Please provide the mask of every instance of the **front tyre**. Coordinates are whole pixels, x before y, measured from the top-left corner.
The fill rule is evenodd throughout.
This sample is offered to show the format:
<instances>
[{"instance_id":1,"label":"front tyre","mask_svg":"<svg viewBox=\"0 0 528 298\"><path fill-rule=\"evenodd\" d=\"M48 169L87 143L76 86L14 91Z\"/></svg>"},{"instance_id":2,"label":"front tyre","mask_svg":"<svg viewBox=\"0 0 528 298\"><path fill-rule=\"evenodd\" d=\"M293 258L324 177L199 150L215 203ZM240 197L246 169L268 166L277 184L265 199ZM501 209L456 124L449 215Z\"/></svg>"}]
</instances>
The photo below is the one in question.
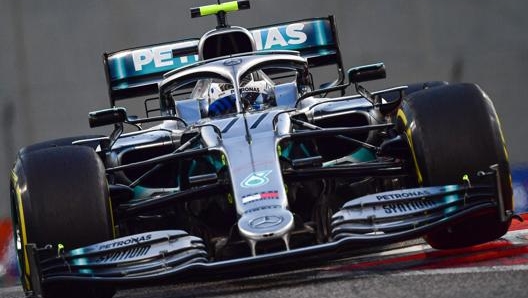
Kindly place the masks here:
<instances>
[{"instance_id":1,"label":"front tyre","mask_svg":"<svg viewBox=\"0 0 528 298\"><path fill-rule=\"evenodd\" d=\"M469 175L470 180L475 181L477 172L488 170L491 165L498 164L503 203L506 210L512 210L513 206L510 172L506 150L497 115L490 99L476 84L456 84L437 87L413 93L404 101L398 118L400 129L406 134L413 152L413 156L419 184L426 186L460 184L464 175ZM454 248L473 245L497 239L506 233L511 221L502 222L496 209L492 208L427 234L425 239L433 248Z\"/></svg>"},{"instance_id":2,"label":"front tyre","mask_svg":"<svg viewBox=\"0 0 528 298\"><path fill-rule=\"evenodd\" d=\"M11 187L11 204L15 241L21 272L22 284L26 292L32 291L34 287L31 283L31 270L25 250L25 245L33 242L39 249L49 244L56 248L60 243L67 250L113 239L113 228L111 216L111 209L104 166L94 150L85 146L61 146L36 150L19 155L12 172ZM81 289L63 284L43 285L44 298L79 297L111 297L115 291L108 288L86 286Z\"/></svg>"},{"instance_id":3,"label":"front tyre","mask_svg":"<svg viewBox=\"0 0 528 298\"><path fill-rule=\"evenodd\" d=\"M20 149L17 155L22 155L44 149L54 148L64 146L71 146L73 142L87 140L82 146L86 146L91 148L95 150L100 143L99 139L105 137L101 135L84 135L86 136L67 137L36 143Z\"/></svg>"}]
</instances>

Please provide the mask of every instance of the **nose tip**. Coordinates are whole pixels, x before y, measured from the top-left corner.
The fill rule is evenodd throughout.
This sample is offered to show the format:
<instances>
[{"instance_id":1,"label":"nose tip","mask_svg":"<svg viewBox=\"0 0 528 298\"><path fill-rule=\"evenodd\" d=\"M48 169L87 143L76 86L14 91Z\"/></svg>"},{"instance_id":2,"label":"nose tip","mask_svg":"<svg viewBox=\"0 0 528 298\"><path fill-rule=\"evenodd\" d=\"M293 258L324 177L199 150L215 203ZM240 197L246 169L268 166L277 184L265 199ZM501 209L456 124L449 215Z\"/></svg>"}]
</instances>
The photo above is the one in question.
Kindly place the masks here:
<instances>
[{"instance_id":1,"label":"nose tip","mask_svg":"<svg viewBox=\"0 0 528 298\"><path fill-rule=\"evenodd\" d=\"M278 206L275 208L270 208L244 214L238 221L238 227L241 234L248 242L253 255L256 255L256 244L260 241L275 239L283 239L287 250L289 250L289 237L294 225L294 219L293 215L290 211Z\"/></svg>"}]
</instances>

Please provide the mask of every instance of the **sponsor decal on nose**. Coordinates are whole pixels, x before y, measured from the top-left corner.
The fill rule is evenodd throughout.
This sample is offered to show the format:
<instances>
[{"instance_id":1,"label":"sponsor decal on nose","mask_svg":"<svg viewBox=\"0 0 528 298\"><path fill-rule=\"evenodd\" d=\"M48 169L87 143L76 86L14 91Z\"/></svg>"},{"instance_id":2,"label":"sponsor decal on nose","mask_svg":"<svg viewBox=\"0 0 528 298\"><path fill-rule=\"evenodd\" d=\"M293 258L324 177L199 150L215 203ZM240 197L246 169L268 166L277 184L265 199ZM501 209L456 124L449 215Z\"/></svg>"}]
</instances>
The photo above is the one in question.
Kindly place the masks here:
<instances>
[{"instance_id":1,"label":"sponsor decal on nose","mask_svg":"<svg viewBox=\"0 0 528 298\"><path fill-rule=\"evenodd\" d=\"M248 176L241 182L240 186L244 188L250 188L257 187L265 185L269 182L269 178L267 176L273 171L269 170L265 170L267 171L262 171L254 172L252 173Z\"/></svg>"},{"instance_id":2,"label":"sponsor decal on nose","mask_svg":"<svg viewBox=\"0 0 528 298\"><path fill-rule=\"evenodd\" d=\"M278 191L266 191L268 192L264 192L247 195L242 197L242 202L243 204L247 204L263 200L275 199L279 199L279 195Z\"/></svg>"}]
</instances>

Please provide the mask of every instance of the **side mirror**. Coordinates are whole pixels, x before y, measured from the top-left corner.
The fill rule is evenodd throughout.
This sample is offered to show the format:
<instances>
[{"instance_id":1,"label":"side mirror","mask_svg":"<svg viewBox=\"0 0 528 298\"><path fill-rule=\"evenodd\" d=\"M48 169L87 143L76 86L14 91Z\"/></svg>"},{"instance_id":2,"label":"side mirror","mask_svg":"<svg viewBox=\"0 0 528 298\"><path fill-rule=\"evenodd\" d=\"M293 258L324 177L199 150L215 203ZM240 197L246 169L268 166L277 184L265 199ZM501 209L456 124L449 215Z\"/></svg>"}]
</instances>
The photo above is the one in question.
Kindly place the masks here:
<instances>
[{"instance_id":1,"label":"side mirror","mask_svg":"<svg viewBox=\"0 0 528 298\"><path fill-rule=\"evenodd\" d=\"M98 111L90 112L89 115L89 124L91 128L120 123L127 121L127 116L126 109L121 107L117 107Z\"/></svg>"},{"instance_id":2,"label":"side mirror","mask_svg":"<svg viewBox=\"0 0 528 298\"><path fill-rule=\"evenodd\" d=\"M386 78L386 74L385 67L383 63L377 63L375 64L361 66L352 68L347 71L349 82L356 84L362 82L370 81L380 79Z\"/></svg>"}]
</instances>

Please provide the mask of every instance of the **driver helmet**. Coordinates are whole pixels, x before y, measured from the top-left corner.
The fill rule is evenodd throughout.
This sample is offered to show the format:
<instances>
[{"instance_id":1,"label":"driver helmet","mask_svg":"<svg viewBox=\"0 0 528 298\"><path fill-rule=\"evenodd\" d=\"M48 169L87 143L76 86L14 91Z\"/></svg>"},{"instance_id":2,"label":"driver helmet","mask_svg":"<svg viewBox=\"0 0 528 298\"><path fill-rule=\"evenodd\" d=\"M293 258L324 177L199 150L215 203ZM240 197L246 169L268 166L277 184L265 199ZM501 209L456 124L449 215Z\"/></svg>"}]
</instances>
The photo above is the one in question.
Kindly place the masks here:
<instances>
[{"instance_id":1,"label":"driver helmet","mask_svg":"<svg viewBox=\"0 0 528 298\"><path fill-rule=\"evenodd\" d=\"M233 88L232 84L228 83L212 83L209 88L208 95L209 102L208 113L210 117L222 115L231 113L236 111L236 99Z\"/></svg>"},{"instance_id":2,"label":"driver helmet","mask_svg":"<svg viewBox=\"0 0 528 298\"><path fill-rule=\"evenodd\" d=\"M257 111L263 110L276 105L275 97L272 86L265 80L250 80L246 82L242 82L242 87L240 87L240 95L245 109ZM233 88L232 84L224 83L218 83L216 84L211 84L209 91L209 99L210 103L208 112L209 116L216 116L231 113L236 111L236 102L235 91Z\"/></svg>"}]
</instances>

